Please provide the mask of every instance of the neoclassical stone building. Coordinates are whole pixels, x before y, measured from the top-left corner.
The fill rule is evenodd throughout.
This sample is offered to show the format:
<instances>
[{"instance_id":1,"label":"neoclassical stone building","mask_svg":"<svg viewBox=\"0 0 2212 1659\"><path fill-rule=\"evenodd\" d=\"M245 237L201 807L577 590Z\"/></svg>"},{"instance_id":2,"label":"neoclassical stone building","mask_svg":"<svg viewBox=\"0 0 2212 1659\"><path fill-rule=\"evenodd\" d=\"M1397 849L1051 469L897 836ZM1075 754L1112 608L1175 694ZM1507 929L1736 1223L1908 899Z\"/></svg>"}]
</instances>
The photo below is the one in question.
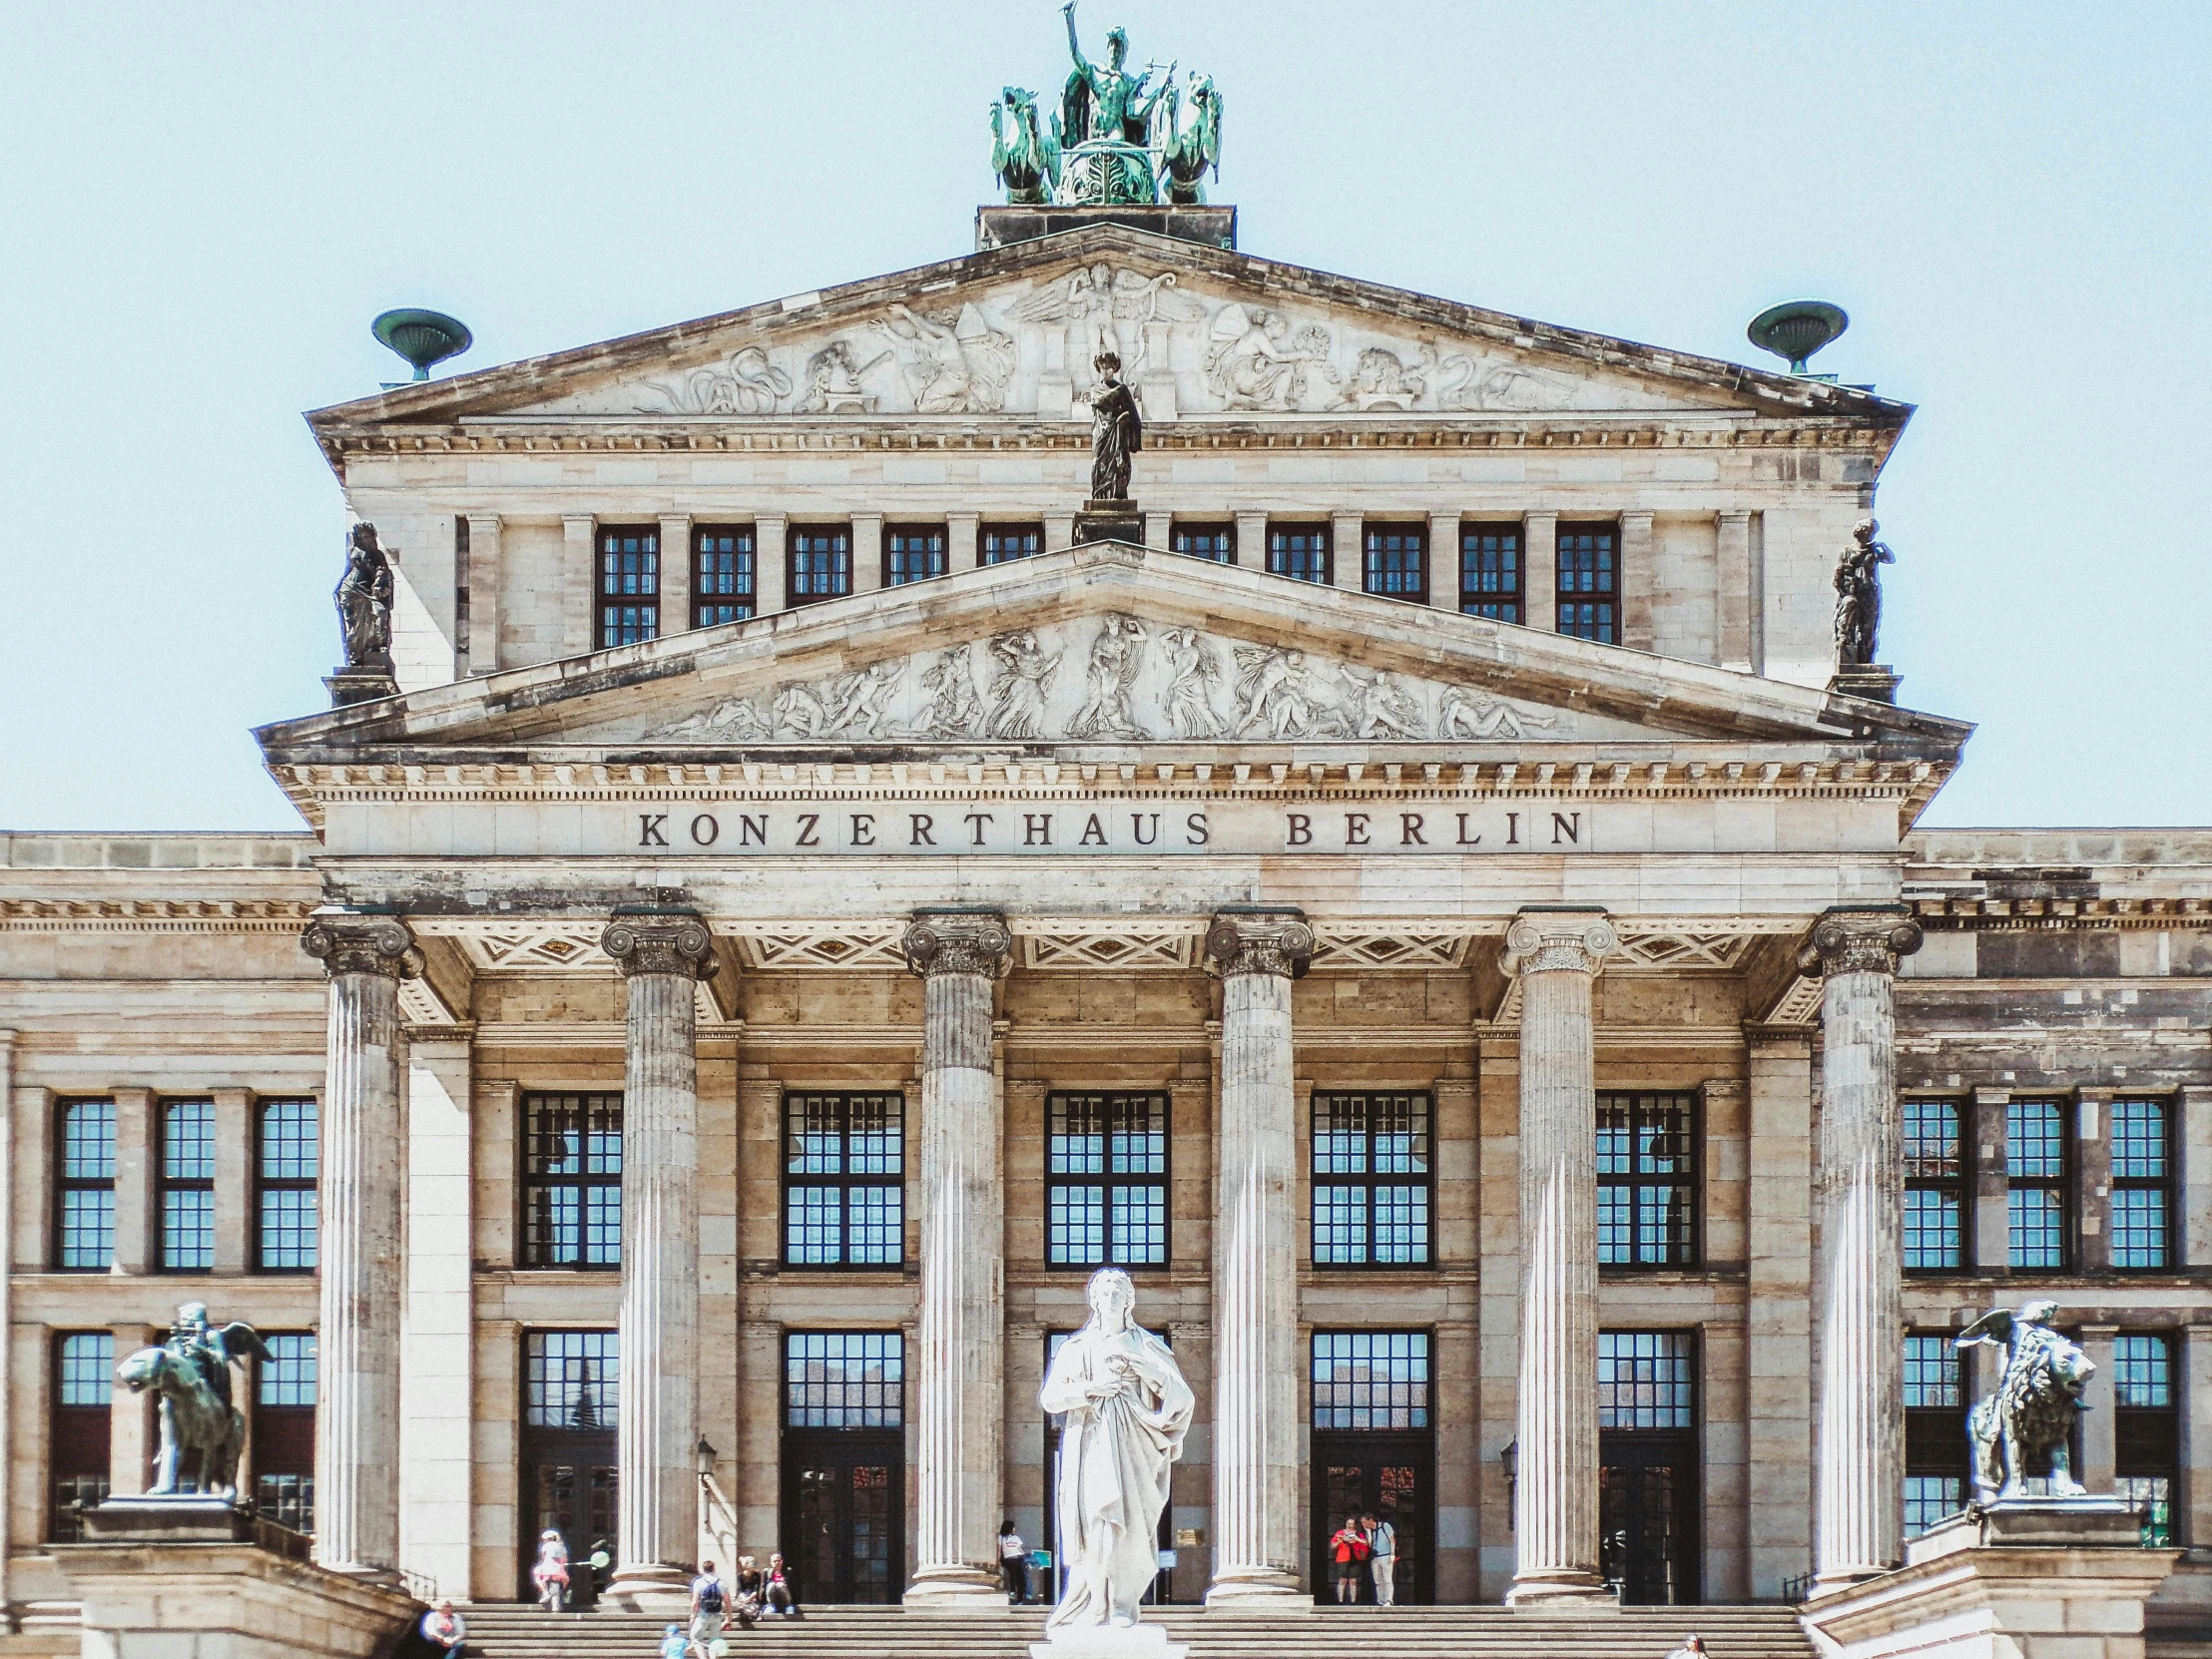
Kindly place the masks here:
<instances>
[{"instance_id":1,"label":"neoclassical stone building","mask_svg":"<svg viewBox=\"0 0 2212 1659\"><path fill-rule=\"evenodd\" d=\"M1036 1388L1097 1265L1122 1264L1201 1397L1164 1532L1164 1596L1263 1606L1312 1596L1327 1532L1352 1508L1396 1520L1400 1600L1771 1600L1877 1573L1966 1495L1963 1409L1981 1386L1946 1337L1989 1307L2049 1297L2098 1363L2079 1462L2145 1501L2157 1539L2211 1545L2212 830L1918 830L1969 727L1836 687L1832 577L1911 410L1868 390L1666 351L1249 257L1216 211L990 221L976 255L333 407L308 417L347 504L396 560L395 693L276 723L258 737L303 829L267 836L10 834L0 869L0 1062L6 1090L5 1603L29 1625L73 1616L55 1556L82 1500L145 1485L150 1419L107 1379L189 1299L271 1336L253 1378L252 1488L331 1565L400 1570L450 1596L513 1598L541 1528L614 1544L622 1601L651 1607L697 1555L787 1550L811 1599L991 1604L999 1520L1050 1548L1054 1436ZM1143 542L1072 545L1091 460L1083 397L1102 345L1128 363L1149 423L1134 475Z\"/></svg>"}]
</instances>

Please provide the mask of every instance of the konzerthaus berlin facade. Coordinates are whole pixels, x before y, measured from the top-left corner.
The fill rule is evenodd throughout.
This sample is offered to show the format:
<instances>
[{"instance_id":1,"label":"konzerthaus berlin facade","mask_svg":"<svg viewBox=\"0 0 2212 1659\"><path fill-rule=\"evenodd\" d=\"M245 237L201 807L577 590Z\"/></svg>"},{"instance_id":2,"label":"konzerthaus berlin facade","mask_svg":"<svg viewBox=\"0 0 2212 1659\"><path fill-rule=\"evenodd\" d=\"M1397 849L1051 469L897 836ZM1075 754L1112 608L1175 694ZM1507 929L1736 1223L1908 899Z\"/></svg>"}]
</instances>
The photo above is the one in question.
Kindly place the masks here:
<instances>
[{"instance_id":1,"label":"konzerthaus berlin facade","mask_svg":"<svg viewBox=\"0 0 2212 1659\"><path fill-rule=\"evenodd\" d=\"M1122 1263L1201 1398L1162 1534L1175 1601L1310 1596L1325 1533L1356 1508L1396 1520L1401 1601L1522 1599L1618 1580L1631 1600L1770 1600L1895 1564L1905 1535L1965 1500L1964 1406L1988 1381L1945 1338L1990 1307L2049 1297L2096 1362L2079 1467L2145 1501L2157 1537L2212 1544L2212 831L1915 829L1960 760L1968 726L1837 688L1833 576L1911 411L1867 390L1646 347L1236 253L1224 211L991 213L976 255L320 410L308 417L345 500L396 559L395 692L262 730L296 834L9 835L0 880L0 1063L7 1081L6 1598L21 1615L69 1616L55 1556L82 1499L146 1484L150 1420L107 1377L191 1300L270 1336L252 1384L251 1488L330 1565L402 1569L450 1596L515 1597L540 1530L614 1542L622 1598L641 1606L698 1554L789 1552L810 1600L988 1600L1001 1518L1049 1549L1054 1432L1035 1399L1097 1264ZM1100 345L1117 349L1144 403L1136 540L1074 545L1091 459L1085 394Z\"/></svg>"}]
</instances>

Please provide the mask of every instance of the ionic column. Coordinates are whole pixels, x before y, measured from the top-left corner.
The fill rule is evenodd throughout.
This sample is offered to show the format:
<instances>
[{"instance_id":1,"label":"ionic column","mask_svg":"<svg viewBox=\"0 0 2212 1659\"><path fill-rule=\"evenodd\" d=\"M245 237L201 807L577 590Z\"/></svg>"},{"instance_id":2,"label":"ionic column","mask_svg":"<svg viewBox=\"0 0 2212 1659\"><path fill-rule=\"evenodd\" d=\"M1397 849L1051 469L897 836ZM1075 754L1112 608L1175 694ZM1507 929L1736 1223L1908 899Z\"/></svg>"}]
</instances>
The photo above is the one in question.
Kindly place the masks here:
<instances>
[{"instance_id":1,"label":"ionic column","mask_svg":"<svg viewBox=\"0 0 2212 1659\"><path fill-rule=\"evenodd\" d=\"M1902 1382L1904 1325L1901 1276L1902 1132L1895 1082L1894 976L1898 957L1919 949L1922 931L1902 904L1831 909L1816 925L1800 966L1824 974L1822 1093L1816 1197L1821 1256L1816 1337L1820 1370L1816 1488L1816 1579L1821 1590L1838 1588L1888 1570L1902 1560L1903 1445Z\"/></svg>"},{"instance_id":2,"label":"ionic column","mask_svg":"<svg viewBox=\"0 0 2212 1659\"><path fill-rule=\"evenodd\" d=\"M696 985L715 971L711 934L696 913L678 909L619 913L602 934L602 949L618 963L626 982L626 1056L623 1112L621 1366L618 1419L618 1524L616 1577L608 1592L619 1607L658 1613L683 1608L697 1550L700 1487L696 1469L699 1311L698 1136Z\"/></svg>"},{"instance_id":3,"label":"ionic column","mask_svg":"<svg viewBox=\"0 0 2212 1659\"><path fill-rule=\"evenodd\" d=\"M1522 980L1519 1056L1519 1209L1522 1269L1517 1396L1516 1569L1506 1600L1515 1605L1609 1599L1599 1572L1596 1200L1593 979L1618 939L1601 910L1522 911L1508 930L1504 967Z\"/></svg>"},{"instance_id":4,"label":"ionic column","mask_svg":"<svg viewBox=\"0 0 2212 1659\"><path fill-rule=\"evenodd\" d=\"M407 926L394 916L333 913L317 916L302 933L302 949L322 962L328 977L325 1081L320 1117L316 1455L316 1563L343 1572L390 1574L396 1570L399 1544L399 1357L404 1279L402 1253L402 1104L406 1054L398 1007L398 982L419 975L423 962Z\"/></svg>"},{"instance_id":5,"label":"ionic column","mask_svg":"<svg viewBox=\"0 0 2212 1659\"><path fill-rule=\"evenodd\" d=\"M1005 1610L1007 1603L997 1569L1003 1370L1003 1227L999 1125L992 1065L992 983L1010 964L1011 937L1000 915L971 911L919 911L902 938L908 965L925 980L918 1198L921 1230L917 1399L918 1498L915 1573L902 1598L909 1607L947 1611Z\"/></svg>"},{"instance_id":6,"label":"ionic column","mask_svg":"<svg viewBox=\"0 0 2212 1659\"><path fill-rule=\"evenodd\" d=\"M1224 980L1215 1274L1214 1574L1205 1601L1261 1611L1310 1611L1313 1593L1300 1585L1307 1549L1299 1483L1304 1450L1298 1408L1298 1267L1294 1197L1297 1176L1291 981L1304 972L1315 938L1299 911L1285 910L1217 915L1207 936L1205 952Z\"/></svg>"}]
</instances>

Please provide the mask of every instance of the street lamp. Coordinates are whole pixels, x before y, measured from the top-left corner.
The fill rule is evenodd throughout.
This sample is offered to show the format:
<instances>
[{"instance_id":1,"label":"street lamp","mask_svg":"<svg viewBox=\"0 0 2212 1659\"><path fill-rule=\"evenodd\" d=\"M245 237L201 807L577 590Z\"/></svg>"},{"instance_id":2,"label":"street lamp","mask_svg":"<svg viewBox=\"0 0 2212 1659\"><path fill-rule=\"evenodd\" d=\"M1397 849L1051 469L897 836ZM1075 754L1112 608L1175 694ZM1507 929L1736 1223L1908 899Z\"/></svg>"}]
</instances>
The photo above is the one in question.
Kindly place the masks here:
<instances>
[{"instance_id":1,"label":"street lamp","mask_svg":"<svg viewBox=\"0 0 2212 1659\"><path fill-rule=\"evenodd\" d=\"M1507 1520L1509 1532L1515 1528L1515 1495L1517 1484L1518 1451L1517 1438L1506 1443L1499 1453L1503 1475L1508 1488L1508 1505Z\"/></svg>"},{"instance_id":2,"label":"street lamp","mask_svg":"<svg viewBox=\"0 0 2212 1659\"><path fill-rule=\"evenodd\" d=\"M698 1441L695 1451L697 1470L702 1483L708 1481L713 1474L717 1450L703 1434Z\"/></svg>"}]
</instances>

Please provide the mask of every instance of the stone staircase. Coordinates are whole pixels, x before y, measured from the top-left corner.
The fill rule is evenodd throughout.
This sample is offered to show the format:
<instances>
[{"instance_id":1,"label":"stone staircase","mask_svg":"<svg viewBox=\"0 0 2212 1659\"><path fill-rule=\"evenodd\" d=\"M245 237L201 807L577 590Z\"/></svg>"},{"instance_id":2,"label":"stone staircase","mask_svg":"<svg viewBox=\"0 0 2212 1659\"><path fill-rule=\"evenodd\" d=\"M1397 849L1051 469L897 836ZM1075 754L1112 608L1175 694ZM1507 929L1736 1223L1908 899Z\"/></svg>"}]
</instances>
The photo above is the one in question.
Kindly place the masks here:
<instances>
[{"instance_id":1,"label":"stone staircase","mask_svg":"<svg viewBox=\"0 0 2212 1659\"><path fill-rule=\"evenodd\" d=\"M1185 1607L1160 1609L1156 1619L1176 1641L1191 1643L1193 1659L1342 1659L1348 1643L1371 1659L1663 1659L1691 1632L1702 1634L1712 1659L1813 1659L1815 1651L1791 1607L1633 1608L1591 1615L1517 1613L1495 1606L1450 1607L1318 1609L1312 1617L1258 1617ZM833 1607L814 1610L801 1620L768 1619L749 1632L733 1626L728 1637L733 1659L1027 1659L1028 1643L1042 1639L1044 1609L1019 1608L1004 1616L906 1614L896 1608ZM600 1612L552 1615L527 1607L489 1604L465 1607L470 1654L485 1659L655 1659L665 1618Z\"/></svg>"}]
</instances>

